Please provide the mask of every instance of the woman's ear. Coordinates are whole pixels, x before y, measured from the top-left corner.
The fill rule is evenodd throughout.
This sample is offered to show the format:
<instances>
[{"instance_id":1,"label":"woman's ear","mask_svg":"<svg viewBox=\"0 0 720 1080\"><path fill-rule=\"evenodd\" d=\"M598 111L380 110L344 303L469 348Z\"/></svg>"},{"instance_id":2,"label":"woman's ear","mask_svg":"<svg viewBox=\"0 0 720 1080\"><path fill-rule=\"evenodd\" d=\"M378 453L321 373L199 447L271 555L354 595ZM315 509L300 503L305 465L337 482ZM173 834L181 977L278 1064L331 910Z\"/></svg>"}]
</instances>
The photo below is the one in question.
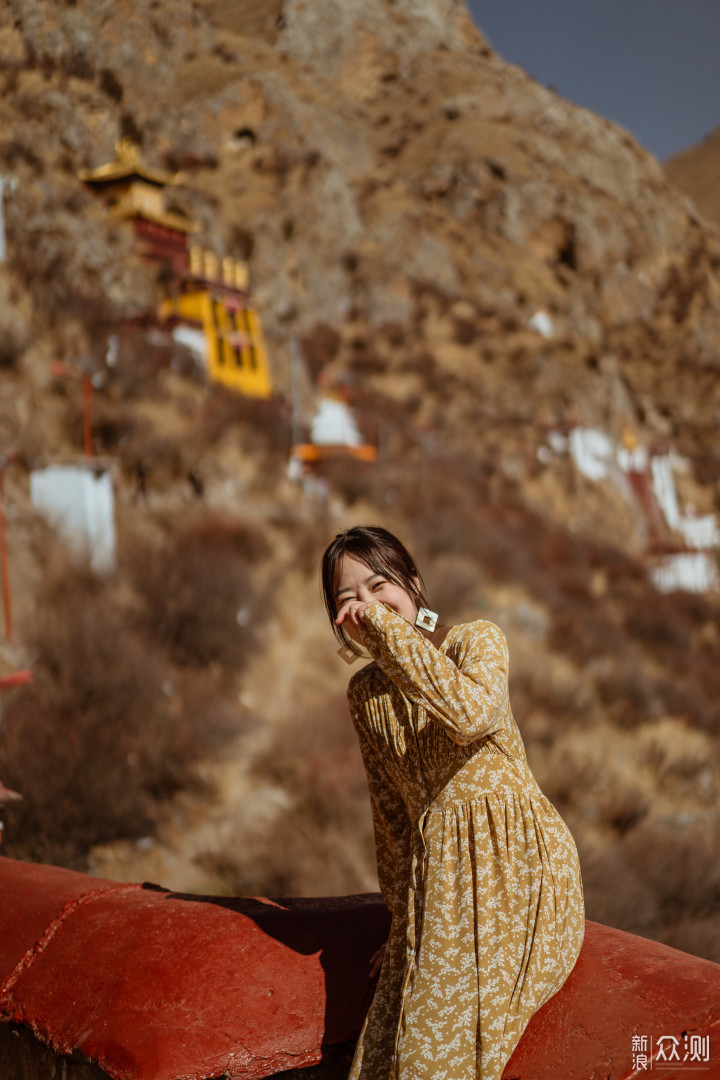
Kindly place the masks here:
<instances>
[{"instance_id":1,"label":"woman's ear","mask_svg":"<svg viewBox=\"0 0 720 1080\"><path fill-rule=\"evenodd\" d=\"M413 576L412 579L414 585L418 596L422 595L421 585L420 580L418 576ZM418 607L419 605L419 599L418 601Z\"/></svg>"}]
</instances>

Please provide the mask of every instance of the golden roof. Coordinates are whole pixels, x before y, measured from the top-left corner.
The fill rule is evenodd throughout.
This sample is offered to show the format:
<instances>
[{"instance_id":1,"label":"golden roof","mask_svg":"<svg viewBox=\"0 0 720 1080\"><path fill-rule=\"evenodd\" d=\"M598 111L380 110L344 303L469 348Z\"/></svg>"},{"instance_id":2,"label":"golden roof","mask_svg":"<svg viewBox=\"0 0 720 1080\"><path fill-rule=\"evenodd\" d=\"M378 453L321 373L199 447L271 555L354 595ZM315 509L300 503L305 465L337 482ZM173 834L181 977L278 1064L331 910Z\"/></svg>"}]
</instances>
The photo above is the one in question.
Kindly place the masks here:
<instances>
[{"instance_id":1,"label":"golden roof","mask_svg":"<svg viewBox=\"0 0 720 1080\"><path fill-rule=\"evenodd\" d=\"M79 179L88 183L100 183L136 177L155 185L164 186L176 183L176 174L148 166L144 160L139 146L130 139L122 139L116 143L116 155L115 160L92 169L83 169L78 172Z\"/></svg>"}]
</instances>

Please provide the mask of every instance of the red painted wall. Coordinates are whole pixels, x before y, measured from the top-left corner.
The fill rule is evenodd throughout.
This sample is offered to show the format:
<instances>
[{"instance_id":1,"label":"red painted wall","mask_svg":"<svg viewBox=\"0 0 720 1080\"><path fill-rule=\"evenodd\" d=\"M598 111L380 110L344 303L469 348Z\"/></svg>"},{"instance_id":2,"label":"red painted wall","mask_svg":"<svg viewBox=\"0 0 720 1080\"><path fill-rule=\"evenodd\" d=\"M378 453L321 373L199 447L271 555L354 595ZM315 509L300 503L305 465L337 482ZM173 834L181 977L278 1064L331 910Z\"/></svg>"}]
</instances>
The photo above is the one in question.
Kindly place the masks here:
<instances>
[{"instance_id":1,"label":"red painted wall","mask_svg":"<svg viewBox=\"0 0 720 1080\"><path fill-rule=\"evenodd\" d=\"M385 937L390 919L379 896L284 900L213 898L170 893L155 886L124 885L55 868L0 858L0 1018L21 1024L62 1055L76 1049L116 1080L199 1080L221 1074L252 1080L320 1061L323 1047L355 1039L375 986L368 980L368 959ZM710 1060L695 1064L695 1080L720 1080L720 966L659 944L588 921L582 953L564 988L534 1016L504 1073L507 1080L631 1080L644 1074L633 1065L632 1036L676 1036L682 1053L686 1034L709 1036ZM656 1060L652 1073L670 1080L688 1075L685 1069L665 1068Z\"/></svg>"}]
</instances>

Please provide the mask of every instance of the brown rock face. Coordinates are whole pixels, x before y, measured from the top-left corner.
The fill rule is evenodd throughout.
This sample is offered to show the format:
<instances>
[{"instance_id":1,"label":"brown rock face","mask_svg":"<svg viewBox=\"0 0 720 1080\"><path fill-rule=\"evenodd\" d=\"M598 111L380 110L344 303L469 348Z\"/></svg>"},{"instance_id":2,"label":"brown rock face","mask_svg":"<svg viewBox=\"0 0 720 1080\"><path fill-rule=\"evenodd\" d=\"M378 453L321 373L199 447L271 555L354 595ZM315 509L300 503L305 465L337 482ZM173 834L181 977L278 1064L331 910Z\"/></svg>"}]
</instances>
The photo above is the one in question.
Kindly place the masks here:
<instances>
[{"instance_id":1,"label":"brown rock face","mask_svg":"<svg viewBox=\"0 0 720 1080\"><path fill-rule=\"evenodd\" d=\"M697 208L706 219L717 227L720 227L720 128L717 128L702 141L674 155L664 162L665 173L673 184L691 198Z\"/></svg>"},{"instance_id":2,"label":"brown rock face","mask_svg":"<svg viewBox=\"0 0 720 1080\"><path fill-rule=\"evenodd\" d=\"M482 39L473 25L463 0L401 0L389 5L386 0L351 1L333 0L321 5L309 3L304 0L284 0L281 18L283 29L278 42L280 50L297 59L324 77L332 79L351 96L368 95L371 85L366 78L373 67L377 78L382 78L382 68L393 61L405 70L414 57L439 49L456 51L480 44Z\"/></svg>"}]
</instances>

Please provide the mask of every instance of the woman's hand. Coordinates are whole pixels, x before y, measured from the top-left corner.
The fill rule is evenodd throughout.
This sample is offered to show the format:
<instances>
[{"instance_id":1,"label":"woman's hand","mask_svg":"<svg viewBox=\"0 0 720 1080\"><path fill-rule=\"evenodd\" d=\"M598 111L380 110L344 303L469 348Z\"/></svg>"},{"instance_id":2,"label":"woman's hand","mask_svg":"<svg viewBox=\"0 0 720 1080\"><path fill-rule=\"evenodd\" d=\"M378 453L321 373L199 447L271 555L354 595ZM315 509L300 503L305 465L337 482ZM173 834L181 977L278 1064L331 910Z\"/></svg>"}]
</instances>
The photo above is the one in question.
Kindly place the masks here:
<instances>
[{"instance_id":1,"label":"woman's hand","mask_svg":"<svg viewBox=\"0 0 720 1080\"><path fill-rule=\"evenodd\" d=\"M379 973L384 959L387 943L385 943L374 953L370 960L370 971L369 976L371 979L376 977Z\"/></svg>"},{"instance_id":2,"label":"woman's hand","mask_svg":"<svg viewBox=\"0 0 720 1080\"><path fill-rule=\"evenodd\" d=\"M364 644L362 629L363 616L365 611L374 601L365 602L354 599L349 599L341 604L334 622L339 626L345 624L345 628L351 638L359 643Z\"/></svg>"}]
</instances>

